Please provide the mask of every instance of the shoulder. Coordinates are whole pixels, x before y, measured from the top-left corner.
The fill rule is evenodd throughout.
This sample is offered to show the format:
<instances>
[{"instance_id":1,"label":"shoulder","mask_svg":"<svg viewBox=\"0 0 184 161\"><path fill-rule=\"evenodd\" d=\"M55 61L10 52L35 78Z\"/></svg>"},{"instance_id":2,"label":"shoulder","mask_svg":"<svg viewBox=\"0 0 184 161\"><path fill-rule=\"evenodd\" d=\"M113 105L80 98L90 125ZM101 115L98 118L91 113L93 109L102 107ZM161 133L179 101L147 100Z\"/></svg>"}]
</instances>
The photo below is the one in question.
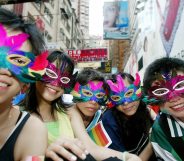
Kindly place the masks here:
<instances>
[{"instance_id":1,"label":"shoulder","mask_svg":"<svg viewBox=\"0 0 184 161\"><path fill-rule=\"evenodd\" d=\"M118 126L114 116L113 113L112 109L107 110L104 114L102 114L101 122L102 121L104 126L108 126L112 128L116 129L117 127Z\"/></svg>"},{"instance_id":2,"label":"shoulder","mask_svg":"<svg viewBox=\"0 0 184 161\"><path fill-rule=\"evenodd\" d=\"M38 118L34 116L30 116L25 124L25 125L22 130L15 145L15 151L16 157L21 158L19 159L32 155L44 155L47 145L47 130L43 122Z\"/></svg>"}]
</instances>

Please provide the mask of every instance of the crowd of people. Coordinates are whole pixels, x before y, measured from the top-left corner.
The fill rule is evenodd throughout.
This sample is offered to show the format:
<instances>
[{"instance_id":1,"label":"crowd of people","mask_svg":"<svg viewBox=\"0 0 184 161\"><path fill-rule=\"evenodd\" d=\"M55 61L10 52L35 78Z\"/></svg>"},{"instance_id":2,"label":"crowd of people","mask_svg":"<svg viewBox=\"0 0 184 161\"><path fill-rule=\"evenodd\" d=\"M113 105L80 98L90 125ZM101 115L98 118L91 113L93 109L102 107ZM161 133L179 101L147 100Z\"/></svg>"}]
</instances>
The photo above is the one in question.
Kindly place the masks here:
<instances>
[{"instance_id":1,"label":"crowd of people","mask_svg":"<svg viewBox=\"0 0 184 161\"><path fill-rule=\"evenodd\" d=\"M78 73L74 73L74 62L68 55L59 50L45 51L45 45L41 35L34 24L25 20L8 10L0 8L0 132L0 161L19 161L48 160L59 161L66 160L73 161L77 160L94 161L146 161L165 160L180 161L184 160L184 156L183 152L184 146L184 61L176 58L170 58L166 57L158 59L151 63L147 68L144 75L142 84L139 74L137 72L135 78L129 73L120 72L112 75L105 79L101 73L93 69L85 69ZM65 99L64 94L69 94L73 96L73 100L68 103ZM151 107L154 106L159 107L159 112L155 114ZM17 98L15 102L11 102Z\"/></svg>"}]
</instances>

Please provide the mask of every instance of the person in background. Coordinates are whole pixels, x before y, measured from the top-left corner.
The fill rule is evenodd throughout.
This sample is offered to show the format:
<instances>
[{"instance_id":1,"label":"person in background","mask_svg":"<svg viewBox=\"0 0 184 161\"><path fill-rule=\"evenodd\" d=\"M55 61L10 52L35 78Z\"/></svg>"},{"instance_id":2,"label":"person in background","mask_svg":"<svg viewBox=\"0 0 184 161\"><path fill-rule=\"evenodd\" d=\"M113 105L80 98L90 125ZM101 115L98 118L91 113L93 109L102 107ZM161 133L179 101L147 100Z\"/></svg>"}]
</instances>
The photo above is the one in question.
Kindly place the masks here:
<instances>
[{"instance_id":1,"label":"person in background","mask_svg":"<svg viewBox=\"0 0 184 161\"><path fill-rule=\"evenodd\" d=\"M21 87L22 88L28 83L32 83L36 81L41 79L43 74L48 63L46 53L39 55L40 51L44 49L44 43L42 39L41 35L38 31L35 25L25 21L12 12L2 8L0 8L0 161L26 161L27 156L36 155L44 155L47 145L47 133L46 129L44 125L40 120L26 112L22 112L12 106L12 98L21 91Z\"/></svg>"},{"instance_id":2,"label":"person in background","mask_svg":"<svg viewBox=\"0 0 184 161\"><path fill-rule=\"evenodd\" d=\"M105 130L105 133L108 137L110 141L108 148L123 152L126 151L140 156L142 160L148 160L152 154L152 148L149 142L149 134L153 121L150 114L149 110L141 99L142 95L140 78L138 74L136 74L136 80L130 74L126 73L117 73L119 74L112 75L112 79L106 81L109 86L109 101L107 104L110 109L106 110L106 112L102 115L101 124Z\"/></svg>"},{"instance_id":3,"label":"person in background","mask_svg":"<svg viewBox=\"0 0 184 161\"><path fill-rule=\"evenodd\" d=\"M155 101L159 105L161 112L157 117L156 121L154 123L151 134L151 142L157 157L161 160L171 160L176 161L174 160L180 161L184 160L184 155L183 151L184 147L184 61L180 59L176 58L160 58L151 63L147 68L144 75L143 83L145 91L149 98Z\"/></svg>"}]
</instances>

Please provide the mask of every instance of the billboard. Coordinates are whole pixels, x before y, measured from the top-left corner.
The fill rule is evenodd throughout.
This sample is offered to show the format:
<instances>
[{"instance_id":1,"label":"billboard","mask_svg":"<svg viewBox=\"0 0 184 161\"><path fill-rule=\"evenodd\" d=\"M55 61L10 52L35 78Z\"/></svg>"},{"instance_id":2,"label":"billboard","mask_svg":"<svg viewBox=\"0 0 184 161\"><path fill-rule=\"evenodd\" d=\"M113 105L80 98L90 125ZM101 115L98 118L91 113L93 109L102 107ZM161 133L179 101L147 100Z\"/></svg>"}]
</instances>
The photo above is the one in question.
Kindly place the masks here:
<instances>
[{"instance_id":1,"label":"billboard","mask_svg":"<svg viewBox=\"0 0 184 161\"><path fill-rule=\"evenodd\" d=\"M67 51L69 56L76 62L83 62L98 61L104 61L108 59L107 48L97 48L93 49L89 49L75 50L69 50Z\"/></svg>"},{"instance_id":2,"label":"billboard","mask_svg":"<svg viewBox=\"0 0 184 161\"><path fill-rule=\"evenodd\" d=\"M104 16L103 27L104 39L129 39L129 27L128 10L128 2L126 1L116 1L112 2L104 2L103 11L103 18Z\"/></svg>"}]
</instances>

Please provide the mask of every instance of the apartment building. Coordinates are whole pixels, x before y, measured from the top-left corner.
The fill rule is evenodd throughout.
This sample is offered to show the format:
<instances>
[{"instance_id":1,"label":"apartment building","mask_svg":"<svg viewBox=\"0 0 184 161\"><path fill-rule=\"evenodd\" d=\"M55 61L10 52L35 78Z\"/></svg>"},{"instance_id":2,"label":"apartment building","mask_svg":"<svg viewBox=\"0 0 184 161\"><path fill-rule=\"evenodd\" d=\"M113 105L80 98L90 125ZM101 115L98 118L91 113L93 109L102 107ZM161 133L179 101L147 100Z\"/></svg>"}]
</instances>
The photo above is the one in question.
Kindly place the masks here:
<instances>
[{"instance_id":1,"label":"apartment building","mask_svg":"<svg viewBox=\"0 0 184 161\"><path fill-rule=\"evenodd\" d=\"M72 5L70 0L38 0L35 2L21 3L7 4L2 6L4 7L12 10L18 14L22 15L25 19L30 19L33 23L37 23L36 24L42 33L46 43L48 49L60 49L65 51L66 50L72 48L82 48L83 44L83 34L80 28L79 22L77 18L76 14L72 8Z\"/></svg>"}]
</instances>

